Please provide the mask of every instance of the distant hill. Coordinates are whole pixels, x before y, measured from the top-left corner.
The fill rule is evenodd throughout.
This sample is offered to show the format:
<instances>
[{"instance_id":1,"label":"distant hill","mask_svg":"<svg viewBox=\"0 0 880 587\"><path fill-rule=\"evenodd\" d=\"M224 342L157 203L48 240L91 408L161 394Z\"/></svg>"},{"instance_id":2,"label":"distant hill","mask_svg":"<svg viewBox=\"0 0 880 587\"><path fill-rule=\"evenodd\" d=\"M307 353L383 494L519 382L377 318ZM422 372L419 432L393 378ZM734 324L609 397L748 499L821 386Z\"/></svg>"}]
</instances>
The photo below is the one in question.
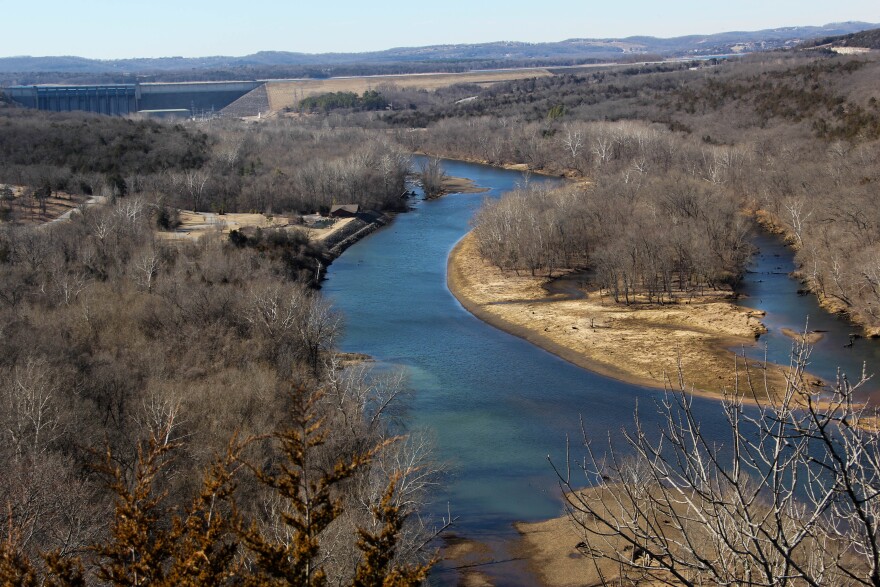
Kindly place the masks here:
<instances>
[{"instance_id":1,"label":"distant hill","mask_svg":"<svg viewBox=\"0 0 880 587\"><path fill-rule=\"evenodd\" d=\"M880 49L880 28L873 29L840 36L824 37L814 40L805 44L806 47L830 46L831 47L848 47L859 48Z\"/></svg>"},{"instance_id":2,"label":"distant hill","mask_svg":"<svg viewBox=\"0 0 880 587\"><path fill-rule=\"evenodd\" d=\"M266 51L242 57L219 56L192 58L179 57L96 60L72 56L56 57L33 57L27 56L0 58L0 74L25 73L32 74L51 73L77 75L88 74L116 75L160 75L164 72L240 72L241 77L257 75L282 67L316 68L307 75L331 75L339 65L351 65L380 67L392 64L420 64L421 71L430 63L444 64L476 62L496 67L525 65L556 65L648 55L694 57L717 54L742 53L796 46L808 40L857 33L880 25L861 22L846 22L820 26L780 28L749 32L737 31L706 35L692 35L666 39L642 36L619 39L572 39L549 43L499 42L394 48L378 52L313 54L290 52ZM51 80L41 75L42 84Z\"/></svg>"}]
</instances>

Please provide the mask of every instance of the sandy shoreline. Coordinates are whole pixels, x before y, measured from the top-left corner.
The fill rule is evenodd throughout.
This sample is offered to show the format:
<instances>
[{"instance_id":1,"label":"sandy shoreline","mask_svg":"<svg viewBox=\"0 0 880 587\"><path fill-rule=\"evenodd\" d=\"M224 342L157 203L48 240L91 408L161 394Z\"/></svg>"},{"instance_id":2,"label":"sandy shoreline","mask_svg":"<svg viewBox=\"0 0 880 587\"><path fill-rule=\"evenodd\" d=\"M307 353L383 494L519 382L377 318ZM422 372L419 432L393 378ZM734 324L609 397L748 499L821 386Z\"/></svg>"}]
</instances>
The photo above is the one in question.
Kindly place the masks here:
<instances>
[{"instance_id":1,"label":"sandy shoreline","mask_svg":"<svg viewBox=\"0 0 880 587\"><path fill-rule=\"evenodd\" d=\"M545 587L572 587L608 585L638 585L646 587L681 583L654 566L656 572L646 576L644 569L625 569L617 562L601 556L603 552L612 556L621 556L631 561L634 557L633 545L620 535L608 532L608 528L595 517L587 513L584 505L594 508L603 515L615 516L620 514L620 504L632 503L618 485L613 484L578 490L566 496L567 511L558 517L538 522L514 524L520 536L514 553L526 559L530 568ZM675 492L664 494L653 489L654 497L674 511L677 521L684 524L691 539L697 542L708 539L699 517L687 503L674 497ZM667 538L674 541L682 535L677 525L665 520L663 524ZM669 514L658 512L660 520Z\"/></svg>"},{"instance_id":2,"label":"sandy shoreline","mask_svg":"<svg viewBox=\"0 0 880 587\"><path fill-rule=\"evenodd\" d=\"M592 557L584 547L589 538L584 528L578 527L569 513L551 519L535 522L518 522L513 525L521 536L514 547L514 553L526 559L529 567L545 587L580 587L586 585L603 585L602 578L612 580L620 578L620 569L610 561ZM607 540L607 545L620 551L625 551L627 544L621 539L611 536ZM606 491L606 488L582 490L585 495L600 495ZM599 529L596 524L588 524L595 529ZM593 537L593 542L600 543Z\"/></svg>"},{"instance_id":3,"label":"sandy shoreline","mask_svg":"<svg viewBox=\"0 0 880 587\"><path fill-rule=\"evenodd\" d=\"M723 299L690 303L629 307L615 304L594 294L575 300L549 294L543 287L545 280L539 277L507 275L483 260L478 253L474 238L469 234L456 245L448 258L447 283L450 291L468 311L487 323L530 342L578 366L611 378L642 386L661 388L668 385L677 386L679 359L688 390L703 395L718 397L726 390L733 390L735 383L734 365L736 361L742 379L744 360L729 349L754 345L756 336L767 331L759 319L762 313L737 306ZM779 389L785 384L781 369L763 369L762 365L748 361L753 379L762 379L766 372L772 388Z\"/></svg>"}]
</instances>

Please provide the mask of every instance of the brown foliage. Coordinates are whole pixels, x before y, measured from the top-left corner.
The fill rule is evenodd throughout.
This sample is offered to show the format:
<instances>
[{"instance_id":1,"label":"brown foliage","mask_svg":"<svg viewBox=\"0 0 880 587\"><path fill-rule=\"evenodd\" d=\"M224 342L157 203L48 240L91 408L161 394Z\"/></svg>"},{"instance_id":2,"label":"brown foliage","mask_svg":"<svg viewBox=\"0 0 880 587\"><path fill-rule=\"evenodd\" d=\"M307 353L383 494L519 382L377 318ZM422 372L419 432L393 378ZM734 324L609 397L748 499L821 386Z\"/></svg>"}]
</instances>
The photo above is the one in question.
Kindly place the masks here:
<instances>
[{"instance_id":1,"label":"brown foliage","mask_svg":"<svg viewBox=\"0 0 880 587\"><path fill-rule=\"evenodd\" d=\"M324 426L324 421L317 409L322 393L308 393L301 389L291 393L290 425L273 434L271 438L277 445L279 461L268 471L244 461L258 480L279 495L285 503L279 518L289 533L281 541L261 531L257 525L243 526L239 530L243 541L255 557L255 575L247 580L255 585L300 585L319 586L326 584L326 573L318 562L320 534L343 512L342 500L336 494L341 483L353 476L358 469L365 466L380 447L337 459L327 470L317 467L314 451L326 442L328 432Z\"/></svg>"},{"instance_id":2,"label":"brown foliage","mask_svg":"<svg viewBox=\"0 0 880 587\"><path fill-rule=\"evenodd\" d=\"M380 527L379 532L371 532L362 528L358 529L358 547L364 554L364 558L358 566L352 585L356 587L403 587L420 584L427 578L427 574L434 561L423 564L397 564L395 560L396 550L405 519L400 506L394 503L394 495L401 478L399 473L393 476L379 504L372 507L372 512Z\"/></svg>"},{"instance_id":3,"label":"brown foliage","mask_svg":"<svg viewBox=\"0 0 880 587\"><path fill-rule=\"evenodd\" d=\"M156 491L155 486L160 481L160 474L170 463L168 458L175 445L152 437L146 446L139 447L134 477L130 486L121 467L114 462L112 454L108 451L99 470L108 477L110 487L117 497L115 516L110 530L111 536L107 542L95 545L93 549L98 558L97 578L114 585L168 585L167 563L173 552L177 534L176 529L163 527L162 504L166 494Z\"/></svg>"}]
</instances>

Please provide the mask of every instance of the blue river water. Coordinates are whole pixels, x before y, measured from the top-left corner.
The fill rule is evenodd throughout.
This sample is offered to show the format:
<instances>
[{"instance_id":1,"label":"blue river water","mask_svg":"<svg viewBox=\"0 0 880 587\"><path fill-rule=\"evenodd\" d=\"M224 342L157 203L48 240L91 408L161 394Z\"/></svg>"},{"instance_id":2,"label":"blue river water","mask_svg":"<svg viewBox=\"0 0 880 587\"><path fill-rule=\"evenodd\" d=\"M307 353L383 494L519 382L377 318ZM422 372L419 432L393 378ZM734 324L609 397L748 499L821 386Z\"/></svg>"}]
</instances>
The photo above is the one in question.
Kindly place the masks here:
<instances>
[{"instance_id":1,"label":"blue river water","mask_svg":"<svg viewBox=\"0 0 880 587\"><path fill-rule=\"evenodd\" d=\"M799 293L803 285L788 275L796 269L792 251L777 237L760 232L752 239L758 250L751 267L738 291L743 296L738 303L743 306L764 310L767 314L762 320L769 332L762 336L755 347L745 349L748 356L761 359L765 356L772 362L787 364L792 350L792 339L782 333L783 327L800 333L806 329L822 333L822 339L813 344L809 370L829 382L835 382L839 371L855 383L860 377L864 368L867 375L877 373L880 366L880 344L870 339L851 339L850 334L859 334L860 328L851 324L821 308L816 297ZM858 394L860 398L877 400L879 381L869 380Z\"/></svg>"},{"instance_id":2,"label":"blue river water","mask_svg":"<svg viewBox=\"0 0 880 587\"><path fill-rule=\"evenodd\" d=\"M636 405L649 430L658 423L656 401L662 398L662 392L616 381L578 368L516 337L481 322L463 309L446 287L446 264L449 251L470 228L469 221L485 197L496 197L526 180L522 173L455 161L443 162L448 175L468 178L491 191L481 194L453 194L437 200L415 202L413 211L398 216L391 224L349 248L330 268L323 289L345 317L346 328L341 350L372 355L380 369L404 368L413 392L406 417L410 430L426 430L436 443L437 459L448 464L450 473L431 510L438 516L450 510L457 518L454 534L488 544L498 562L516 557L507 547L516 535L513 522L546 519L562 513L558 482L547 455L560 465L565 459L566 435L580 439L580 422L599 447L610 437L619 441L622 428L632 427ZM481 568L500 584L536 585L523 562L514 560ZM718 402L698 398L694 400L706 434L723 443L724 428ZM789 298L800 304L809 300L794 293L776 298L766 291L769 280L747 284L747 305L769 309ZM772 358L783 351L786 363L791 340L772 335ZM433 579L442 584L457 584L455 574L441 565ZM795 318L797 311L788 311L789 328L802 328L805 317ZM820 315L810 310L810 328L820 328ZM785 261L774 252L766 253L770 263ZM749 277L759 277L767 267L761 263ZM767 320L774 331L780 327L772 313ZM532 175L530 182L561 181ZM825 314L823 320L838 322L837 331L849 328Z\"/></svg>"}]
</instances>

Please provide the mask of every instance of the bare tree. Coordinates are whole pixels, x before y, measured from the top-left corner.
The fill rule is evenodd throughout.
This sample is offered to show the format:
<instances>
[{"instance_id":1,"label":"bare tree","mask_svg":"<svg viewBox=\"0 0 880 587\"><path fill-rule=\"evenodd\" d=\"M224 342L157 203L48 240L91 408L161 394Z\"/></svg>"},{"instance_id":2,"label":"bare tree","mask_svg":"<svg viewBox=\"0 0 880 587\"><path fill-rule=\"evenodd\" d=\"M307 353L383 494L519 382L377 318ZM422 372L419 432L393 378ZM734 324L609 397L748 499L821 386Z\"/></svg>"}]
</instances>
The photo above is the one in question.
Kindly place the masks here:
<instances>
[{"instance_id":1,"label":"bare tree","mask_svg":"<svg viewBox=\"0 0 880 587\"><path fill-rule=\"evenodd\" d=\"M798 247L802 246L803 242L804 225L813 213L813 210L807 211L804 210L804 201L800 199L792 199L784 204L789 215L793 233L796 238L796 243Z\"/></svg>"},{"instance_id":2,"label":"bare tree","mask_svg":"<svg viewBox=\"0 0 880 587\"><path fill-rule=\"evenodd\" d=\"M0 372L0 460L3 464L3 472L0 476L0 500L3 506L0 512L0 524L17 538L18 547L27 552L52 549L64 554L77 550L94 537L98 527L96 511L100 506L89 484L77 476L74 465L66 458L52 449L64 435L67 424L63 415L65 407L57 379L46 360L29 358L21 366L8 372Z\"/></svg>"},{"instance_id":3,"label":"bare tree","mask_svg":"<svg viewBox=\"0 0 880 587\"><path fill-rule=\"evenodd\" d=\"M426 198L433 198L442 194L443 190L443 185L446 175L442 168L440 160L432 157L427 159L426 161L419 165L419 176Z\"/></svg>"},{"instance_id":4,"label":"bare tree","mask_svg":"<svg viewBox=\"0 0 880 587\"><path fill-rule=\"evenodd\" d=\"M316 374L320 371L322 355L331 349L341 328L341 318L329 303L300 285L256 288L252 290L249 306L245 318L253 327L266 336L273 355L280 360L285 360L291 356L298 357L311 367Z\"/></svg>"},{"instance_id":5,"label":"bare tree","mask_svg":"<svg viewBox=\"0 0 880 587\"><path fill-rule=\"evenodd\" d=\"M604 580L610 580L606 569L619 567L623 578L679 585L880 585L880 535L876 526L880 507L880 437L863 408L854 402L854 393L866 378L853 385L841 374L831 396L819 399L804 376L810 350L802 341L795 349L782 394L770 394L766 383L754 381L748 372L739 375L737 387L720 405L729 429L729 440L723 445L708 439L680 374L678 384L659 405L660 429L657 435L636 415L634 431L625 431L626 450L612 446L605 456L595 451L585 432L586 459L578 466L593 489L575 490L570 464L558 470L572 519L583 533L585 549L595 562L606 561ZM742 396L750 397L756 404L747 403Z\"/></svg>"},{"instance_id":6,"label":"bare tree","mask_svg":"<svg viewBox=\"0 0 880 587\"><path fill-rule=\"evenodd\" d=\"M190 170L185 172L180 180L183 188L188 196L194 211L199 210L205 198L205 189L210 176L206 170Z\"/></svg>"},{"instance_id":7,"label":"bare tree","mask_svg":"<svg viewBox=\"0 0 880 587\"><path fill-rule=\"evenodd\" d=\"M139 285L143 287L148 293L152 293L156 277L161 264L160 254L154 247L149 247L144 249L136 259L134 263L134 267L136 271L136 279Z\"/></svg>"},{"instance_id":8,"label":"bare tree","mask_svg":"<svg viewBox=\"0 0 880 587\"><path fill-rule=\"evenodd\" d=\"M61 263L54 263L51 267L48 276L51 288L58 298L61 303L68 305L79 298L80 294L89 286L89 280L88 275L81 271L71 271Z\"/></svg>"},{"instance_id":9,"label":"bare tree","mask_svg":"<svg viewBox=\"0 0 880 587\"><path fill-rule=\"evenodd\" d=\"M562 137L562 143L570 153L571 157L571 163L572 167L576 167L577 158L583 145L583 134L581 128L573 128L567 122L564 126L565 133Z\"/></svg>"}]
</instances>

